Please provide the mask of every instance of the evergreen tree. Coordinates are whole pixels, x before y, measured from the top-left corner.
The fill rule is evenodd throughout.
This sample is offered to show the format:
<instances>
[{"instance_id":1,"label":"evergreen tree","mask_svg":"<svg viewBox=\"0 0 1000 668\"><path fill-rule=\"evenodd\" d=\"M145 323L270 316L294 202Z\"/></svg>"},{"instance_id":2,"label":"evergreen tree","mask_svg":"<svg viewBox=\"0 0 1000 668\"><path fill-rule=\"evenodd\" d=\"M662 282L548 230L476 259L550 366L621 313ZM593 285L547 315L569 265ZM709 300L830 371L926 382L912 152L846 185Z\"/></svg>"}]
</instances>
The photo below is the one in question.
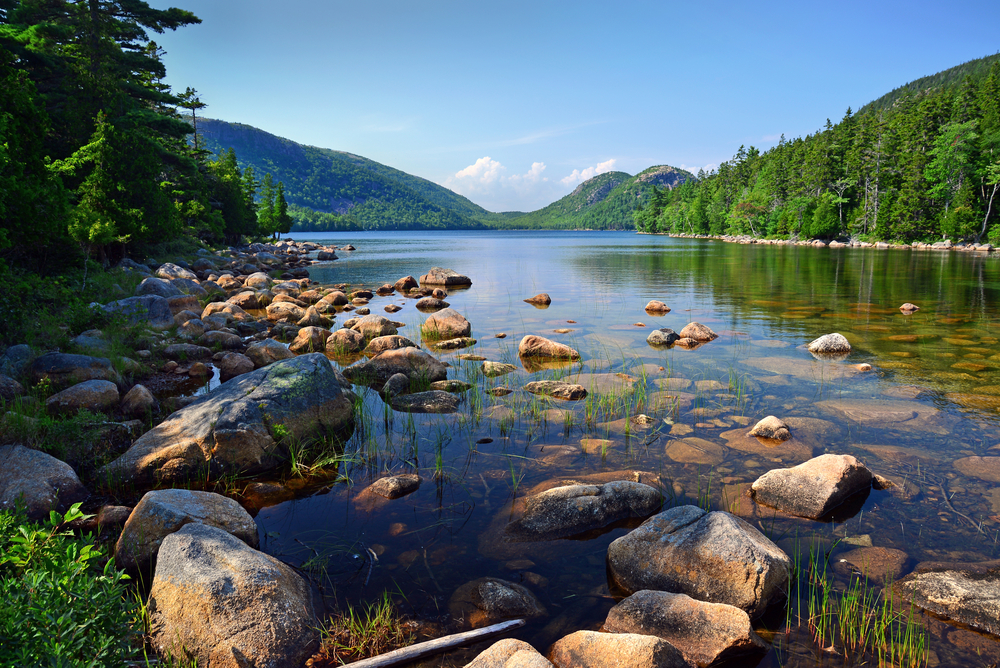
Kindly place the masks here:
<instances>
[{"instance_id":1,"label":"evergreen tree","mask_svg":"<svg viewBox=\"0 0 1000 668\"><path fill-rule=\"evenodd\" d=\"M278 183L274 212L275 234L276 238L280 238L280 234L286 234L290 232L294 221L288 212L288 205L285 198L283 182Z\"/></svg>"}]
</instances>

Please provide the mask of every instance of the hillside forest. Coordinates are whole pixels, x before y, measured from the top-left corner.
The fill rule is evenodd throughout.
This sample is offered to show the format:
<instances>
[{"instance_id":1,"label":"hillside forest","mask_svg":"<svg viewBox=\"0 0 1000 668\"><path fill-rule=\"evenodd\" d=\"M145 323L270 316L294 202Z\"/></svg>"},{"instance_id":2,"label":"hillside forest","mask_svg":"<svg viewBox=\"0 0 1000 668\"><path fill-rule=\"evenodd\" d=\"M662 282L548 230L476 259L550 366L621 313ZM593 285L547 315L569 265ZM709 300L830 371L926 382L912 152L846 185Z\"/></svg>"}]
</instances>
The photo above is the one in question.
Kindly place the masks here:
<instances>
[{"instance_id":1,"label":"hillside forest","mask_svg":"<svg viewBox=\"0 0 1000 668\"><path fill-rule=\"evenodd\" d=\"M741 146L732 159L721 164L717 170L669 190L657 189L635 213L636 229L647 232L811 238L853 237L904 242L938 240L943 237L1000 244L998 207L1000 186L1000 55L967 63L900 88L854 113L850 108L836 125L828 120L823 128L806 137L787 140L783 135L777 146L766 151Z\"/></svg>"}]
</instances>

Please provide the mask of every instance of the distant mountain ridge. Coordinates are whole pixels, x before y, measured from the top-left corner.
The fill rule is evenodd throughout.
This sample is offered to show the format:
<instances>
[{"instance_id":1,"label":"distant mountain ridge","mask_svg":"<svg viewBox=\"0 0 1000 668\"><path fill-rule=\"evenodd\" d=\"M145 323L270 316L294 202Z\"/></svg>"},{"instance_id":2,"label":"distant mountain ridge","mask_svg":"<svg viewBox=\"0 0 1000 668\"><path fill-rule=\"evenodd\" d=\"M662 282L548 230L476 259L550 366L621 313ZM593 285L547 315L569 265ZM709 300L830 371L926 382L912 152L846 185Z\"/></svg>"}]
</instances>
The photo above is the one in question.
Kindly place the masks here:
<instances>
[{"instance_id":1,"label":"distant mountain ridge","mask_svg":"<svg viewBox=\"0 0 1000 668\"><path fill-rule=\"evenodd\" d=\"M440 185L351 153L301 144L244 124L205 118L198 121L199 142L205 149L217 154L234 148L240 168L252 166L258 180L266 173L284 184L290 213L296 222L295 230L324 231L342 229L480 229L491 227L510 229L630 229L634 227L632 215L638 204L645 201L653 186L672 188L693 177L690 173L667 166L652 167L635 176L622 172L606 172L582 183L569 195L536 212L489 212L466 198Z\"/></svg>"},{"instance_id":2,"label":"distant mountain ridge","mask_svg":"<svg viewBox=\"0 0 1000 668\"><path fill-rule=\"evenodd\" d=\"M931 75L919 78L896 88L859 109L858 113L871 110L876 111L890 106L904 95L945 90L961 85L967 76L977 79L986 75L994 61L1000 60L1000 53L966 62Z\"/></svg>"}]
</instances>

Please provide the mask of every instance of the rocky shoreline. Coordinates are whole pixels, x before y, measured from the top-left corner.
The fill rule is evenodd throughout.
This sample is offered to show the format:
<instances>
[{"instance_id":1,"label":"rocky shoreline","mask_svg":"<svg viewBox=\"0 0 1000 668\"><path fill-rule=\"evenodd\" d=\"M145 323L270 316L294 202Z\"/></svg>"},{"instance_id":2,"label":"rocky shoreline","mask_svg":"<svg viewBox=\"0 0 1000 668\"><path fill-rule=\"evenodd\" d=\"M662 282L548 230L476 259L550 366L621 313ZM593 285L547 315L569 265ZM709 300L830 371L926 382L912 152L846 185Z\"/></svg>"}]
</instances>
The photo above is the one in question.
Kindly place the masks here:
<instances>
[{"instance_id":1,"label":"rocky shoreline","mask_svg":"<svg viewBox=\"0 0 1000 668\"><path fill-rule=\"evenodd\" d=\"M832 240L826 241L819 239L806 240L788 239L766 239L745 235L698 235L678 233L670 233L665 235L674 238L705 239L721 241L746 245L756 244L765 245L787 245L821 247L838 248L872 248L882 250L916 250L927 251L931 250L977 252L991 253L997 250L991 243L979 244L963 242L954 243L948 240L931 243L915 241L909 244L894 243L881 241L876 242ZM638 234L650 234L642 231Z\"/></svg>"},{"instance_id":2,"label":"rocky shoreline","mask_svg":"<svg viewBox=\"0 0 1000 668\"><path fill-rule=\"evenodd\" d=\"M410 275L372 289L317 285L307 277L310 264L336 260L337 248L287 241L203 254L193 261L148 265L126 260L121 268L142 275L135 295L97 306L112 328L123 321L147 331L134 359L111 361L103 331L89 329L73 339L76 348L93 354L50 351L37 356L28 346L12 346L0 358L0 386L9 405L31 400L19 379L54 388L44 407L52 415L72 415L84 409L107 414L136 436L119 456L96 471L92 484L108 489L147 490L133 507L103 504L78 530L121 527L115 550L116 564L149 586L150 641L163 656L187 656L206 666L301 666L318 648L323 609L320 594L295 569L259 550L256 525L247 510L251 496L285 499L292 493L278 484L252 483L240 502L224 495L188 488L224 476L256 476L286 465L290 444L308 439L348 439L355 428L356 386L371 386L396 412L455 413L469 384L448 376L450 368L433 353L475 345L472 324L447 304L448 290L472 285L470 278L436 266L418 280ZM480 544L496 558L632 521L635 528L610 544L606 556L609 579L619 598L600 631L579 628L551 645L545 658L523 641L501 640L472 661L469 666L615 666L704 666L760 659L770 645L753 631L752 622L783 602L794 574L794 559L739 515L687 505L667 507L657 478L626 470L594 479L562 479L522 496L497 515L495 531ZM791 467L770 470L751 485L748 501L788 516L821 519L858 505L873 490L893 485L850 455L825 454ZM0 510L21 502L37 519L91 495L69 464L6 439L0 450ZM460 586L450 597L449 613L475 627L515 618L543 618L549 613L530 587L488 575ZM995 634L987 620L1000 587L992 572L973 594L942 610L936 591L964 586L961 564L925 572L947 574L946 580L913 574L899 583L899 591L933 611ZM207 393L178 400L160 396L134 378L150 375L203 378L214 369L224 382ZM403 296L424 314L421 346L398 332L404 325L369 311L375 297ZM579 351L537 335L525 334L516 350L525 369L581 359ZM382 477L358 493L357 502L376 506L413 493L422 481L416 473ZM679 334L665 328L650 333L649 346L696 348L718 338L710 328L692 321ZM745 436L771 448L792 438L793 428L774 415L751 427ZM587 387L555 380L529 382L522 390L571 402L586 398ZM810 343L810 353L841 359L851 346L836 333ZM491 379L515 371L514 365L478 358L483 376ZM544 308L552 299L542 293L525 301ZM652 420L644 415L626 415L640 429ZM648 313L669 312L665 303L652 301ZM328 356L351 363L339 372ZM23 419L8 411L3 425ZM163 414L150 429L142 419ZM383 308L390 316L400 305L389 303Z\"/></svg>"}]
</instances>

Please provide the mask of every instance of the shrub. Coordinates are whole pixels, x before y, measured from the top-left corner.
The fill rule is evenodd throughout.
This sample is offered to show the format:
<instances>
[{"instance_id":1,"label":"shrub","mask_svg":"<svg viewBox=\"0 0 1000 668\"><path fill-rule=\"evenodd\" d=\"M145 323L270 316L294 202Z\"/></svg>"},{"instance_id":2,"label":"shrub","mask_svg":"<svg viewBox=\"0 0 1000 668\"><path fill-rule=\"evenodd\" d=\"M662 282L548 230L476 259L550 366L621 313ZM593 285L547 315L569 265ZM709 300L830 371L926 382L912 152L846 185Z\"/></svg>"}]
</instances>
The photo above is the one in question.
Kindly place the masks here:
<instances>
[{"instance_id":1,"label":"shrub","mask_svg":"<svg viewBox=\"0 0 1000 668\"><path fill-rule=\"evenodd\" d=\"M76 503L64 516L52 511L48 528L28 521L20 513L0 513L0 639L0 665L79 667L121 665L135 654L137 606L126 590L126 575L116 569L89 538L77 538L64 528L73 520L85 517Z\"/></svg>"}]
</instances>

